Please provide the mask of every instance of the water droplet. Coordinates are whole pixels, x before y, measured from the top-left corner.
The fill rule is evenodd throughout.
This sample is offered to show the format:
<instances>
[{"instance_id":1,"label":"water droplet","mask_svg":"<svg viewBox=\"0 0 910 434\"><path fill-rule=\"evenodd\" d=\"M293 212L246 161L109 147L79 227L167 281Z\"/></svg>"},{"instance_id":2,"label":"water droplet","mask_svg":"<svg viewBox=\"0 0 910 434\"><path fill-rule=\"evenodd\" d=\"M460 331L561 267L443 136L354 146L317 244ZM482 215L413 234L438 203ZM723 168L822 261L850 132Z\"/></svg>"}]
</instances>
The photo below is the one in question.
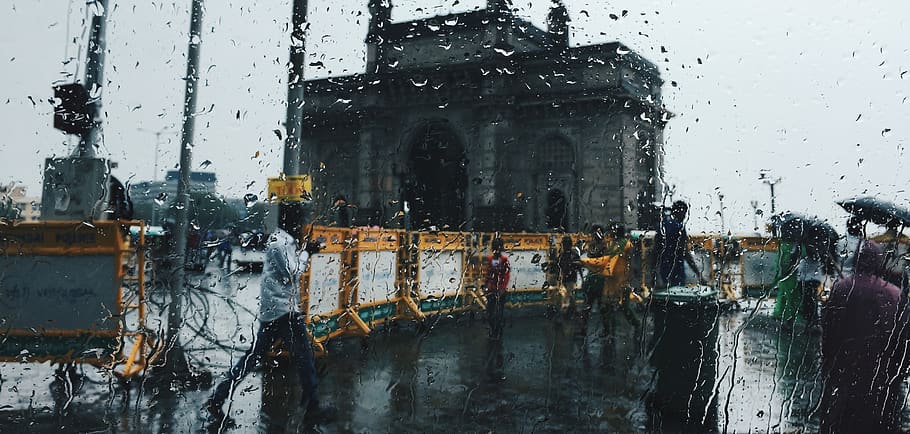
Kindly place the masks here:
<instances>
[{"instance_id":1,"label":"water droplet","mask_svg":"<svg viewBox=\"0 0 910 434\"><path fill-rule=\"evenodd\" d=\"M258 197L254 194L248 193L244 195L243 200L246 207L249 208L253 206L258 201Z\"/></svg>"},{"instance_id":2,"label":"water droplet","mask_svg":"<svg viewBox=\"0 0 910 434\"><path fill-rule=\"evenodd\" d=\"M493 50L497 53L505 57L509 57L515 53L515 50L512 48L505 48L497 47Z\"/></svg>"},{"instance_id":3,"label":"water droplet","mask_svg":"<svg viewBox=\"0 0 910 434\"><path fill-rule=\"evenodd\" d=\"M200 165L199 167L202 169L205 169L209 167L209 166L213 164L210 160L204 160Z\"/></svg>"},{"instance_id":4,"label":"water droplet","mask_svg":"<svg viewBox=\"0 0 910 434\"><path fill-rule=\"evenodd\" d=\"M155 198L154 200L157 205L162 206L167 201L168 195L166 192L160 192Z\"/></svg>"},{"instance_id":5,"label":"water droplet","mask_svg":"<svg viewBox=\"0 0 910 434\"><path fill-rule=\"evenodd\" d=\"M616 48L616 53L620 55L624 55L630 53L631 50L630 50L627 48L621 46Z\"/></svg>"},{"instance_id":6,"label":"water droplet","mask_svg":"<svg viewBox=\"0 0 910 434\"><path fill-rule=\"evenodd\" d=\"M425 78L415 80L414 78L411 78L410 81L415 87L423 87L427 85L429 79Z\"/></svg>"}]
</instances>

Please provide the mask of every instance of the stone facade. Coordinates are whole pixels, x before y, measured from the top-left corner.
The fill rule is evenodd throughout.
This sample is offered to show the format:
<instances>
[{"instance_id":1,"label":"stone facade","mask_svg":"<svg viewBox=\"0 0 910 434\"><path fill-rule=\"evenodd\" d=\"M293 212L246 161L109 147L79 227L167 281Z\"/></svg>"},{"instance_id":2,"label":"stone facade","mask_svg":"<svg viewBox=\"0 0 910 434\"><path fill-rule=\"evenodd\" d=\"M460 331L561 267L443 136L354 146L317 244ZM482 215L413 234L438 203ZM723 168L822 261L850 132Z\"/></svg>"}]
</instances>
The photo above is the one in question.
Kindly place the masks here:
<instances>
[{"instance_id":1,"label":"stone facade","mask_svg":"<svg viewBox=\"0 0 910 434\"><path fill-rule=\"evenodd\" d=\"M632 228L638 225L640 204L659 200L663 128L670 115L661 106L659 73L655 66L618 42L569 48L567 14L558 1L551 10L548 30L542 30L513 15L507 1L489 0L488 9L393 24L388 0L370 0L372 19L367 40L367 73L308 81L303 131L303 170L314 174L317 217L340 194L358 207L357 222L396 227L539 231L557 229L582 230L594 223L619 221Z\"/></svg>"}]
</instances>

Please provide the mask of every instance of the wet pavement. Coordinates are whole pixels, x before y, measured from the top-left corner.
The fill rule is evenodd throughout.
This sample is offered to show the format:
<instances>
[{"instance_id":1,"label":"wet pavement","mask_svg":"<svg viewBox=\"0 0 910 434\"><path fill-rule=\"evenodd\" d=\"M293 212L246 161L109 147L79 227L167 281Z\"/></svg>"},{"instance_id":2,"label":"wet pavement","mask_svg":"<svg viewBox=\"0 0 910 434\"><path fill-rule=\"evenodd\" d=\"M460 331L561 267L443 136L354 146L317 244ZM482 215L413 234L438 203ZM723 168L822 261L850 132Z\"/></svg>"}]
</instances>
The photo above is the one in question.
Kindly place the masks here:
<instances>
[{"instance_id":1,"label":"wet pavement","mask_svg":"<svg viewBox=\"0 0 910 434\"><path fill-rule=\"evenodd\" d=\"M300 426L298 381L285 364L277 362L249 375L238 388L229 407L237 425L227 432L286 432L314 430L324 432L648 432L654 411L649 406L657 377L650 361L654 316L637 311L645 319L643 329L620 320L616 337L603 336L599 313L595 312L583 335L577 317L559 321L547 318L541 306L508 311L503 342L490 342L482 316L469 314L436 316L421 325L405 322L376 330L369 338L340 338L328 345L329 355L319 361L321 397L340 411L337 421L316 427ZM821 390L818 366L818 335L799 328L782 331L770 317L771 303L752 301L720 313L716 380L704 402L713 402L706 432L816 432L819 423L813 415ZM157 389L148 383L123 386L101 369L80 366L73 395L62 417L55 409L53 388L66 397L66 382L53 382L54 369L47 364L0 364L0 432L200 432L202 407L211 390L188 391ZM199 285L187 307L188 318L182 338L192 362L218 376L243 352L255 330L252 313L257 308L258 274L229 274L210 268L208 276L196 275L193 280ZM150 294L154 312L165 305L161 291ZM681 429L666 421L658 431L673 432ZM160 328L164 318L154 314L149 326Z\"/></svg>"}]
</instances>

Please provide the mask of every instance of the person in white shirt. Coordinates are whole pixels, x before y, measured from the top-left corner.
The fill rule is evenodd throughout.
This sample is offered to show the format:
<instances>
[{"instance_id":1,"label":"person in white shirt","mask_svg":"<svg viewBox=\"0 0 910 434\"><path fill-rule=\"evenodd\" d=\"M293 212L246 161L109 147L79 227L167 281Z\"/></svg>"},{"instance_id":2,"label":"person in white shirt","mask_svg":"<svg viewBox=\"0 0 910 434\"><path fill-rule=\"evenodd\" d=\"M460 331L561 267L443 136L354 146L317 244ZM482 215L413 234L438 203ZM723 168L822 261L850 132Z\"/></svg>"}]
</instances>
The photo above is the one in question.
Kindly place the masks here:
<instances>
[{"instance_id":1,"label":"person in white shirt","mask_svg":"<svg viewBox=\"0 0 910 434\"><path fill-rule=\"evenodd\" d=\"M330 418L331 409L321 407L316 393L318 384L313 353L306 330L304 316L299 312L300 288L300 276L306 269L311 254L318 252L319 244L302 240L302 228L293 212L288 215L280 228L270 235L267 245L260 294L259 329L252 346L228 372L216 387L206 406L213 423L225 423L229 421L222 409L223 404L247 373L259 364L276 341L280 339L285 350L289 352L302 384L302 396L301 407L307 408L303 420L316 422ZM304 245L298 252L298 242Z\"/></svg>"}]
</instances>

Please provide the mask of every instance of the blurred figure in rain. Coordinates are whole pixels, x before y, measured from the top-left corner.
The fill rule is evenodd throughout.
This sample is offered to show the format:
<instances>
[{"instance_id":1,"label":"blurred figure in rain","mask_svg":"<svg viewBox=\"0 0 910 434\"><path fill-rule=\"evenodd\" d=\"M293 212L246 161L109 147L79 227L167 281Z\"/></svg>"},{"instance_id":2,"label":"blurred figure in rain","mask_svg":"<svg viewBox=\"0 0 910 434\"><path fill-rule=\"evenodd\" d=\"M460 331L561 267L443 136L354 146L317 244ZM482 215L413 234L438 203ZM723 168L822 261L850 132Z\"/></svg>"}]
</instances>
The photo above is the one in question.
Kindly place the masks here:
<instances>
[{"instance_id":1,"label":"blurred figure in rain","mask_svg":"<svg viewBox=\"0 0 910 434\"><path fill-rule=\"evenodd\" d=\"M884 257L882 247L873 241L862 241L857 254L853 273L845 276L836 282L822 313L822 364L825 377L825 387L820 406L821 432L866 433L880 433L899 432L898 418L903 405L901 387L907 368L908 313L900 308L900 289L880 277Z\"/></svg>"},{"instance_id":2,"label":"blurred figure in rain","mask_svg":"<svg viewBox=\"0 0 910 434\"><path fill-rule=\"evenodd\" d=\"M485 276L483 288L487 302L487 313L490 330L490 338L499 341L502 337L504 317L504 310L506 294L510 278L510 264L508 258L503 254L504 244L502 238L494 238L491 243L491 255L485 259Z\"/></svg>"},{"instance_id":3,"label":"blurred figure in rain","mask_svg":"<svg viewBox=\"0 0 910 434\"><path fill-rule=\"evenodd\" d=\"M629 261L632 248L632 244L628 237L624 226L618 223L613 223L610 228L605 256L614 258L608 274L604 276L603 296L601 302L601 312L605 336L614 336L617 324L617 316L621 313L632 326L638 326L638 319L631 310L629 298L631 290L628 280Z\"/></svg>"},{"instance_id":4,"label":"blurred figure in rain","mask_svg":"<svg viewBox=\"0 0 910 434\"><path fill-rule=\"evenodd\" d=\"M796 289L797 285L797 278L796 267L798 263L798 255L793 254L797 251L797 243L779 237L778 233L773 234L779 239L779 249L777 263L777 269L775 279L777 289L777 293L774 312L774 317L779 318L786 327L792 326L793 320L798 316L801 304L801 299ZM772 225L774 231L777 232L777 228Z\"/></svg>"},{"instance_id":5,"label":"blurred figure in rain","mask_svg":"<svg viewBox=\"0 0 910 434\"><path fill-rule=\"evenodd\" d=\"M556 263L558 270L558 284L561 287L557 291L558 295L556 305L558 313L566 313L570 316L574 314L576 309L575 290L581 267L580 260L580 253L573 245L571 237L563 236L561 243L561 247ZM568 310L563 312L563 308Z\"/></svg>"},{"instance_id":6,"label":"blurred figure in rain","mask_svg":"<svg viewBox=\"0 0 910 434\"><path fill-rule=\"evenodd\" d=\"M688 205L682 201L677 201L672 204L669 217L663 219L655 237L652 253L652 258L664 287L686 286L685 265L687 263L697 277L700 284L705 285L706 281L702 276L694 257L688 247L689 239L685 227L685 222L688 212Z\"/></svg>"},{"instance_id":7,"label":"blurred figure in rain","mask_svg":"<svg viewBox=\"0 0 910 434\"><path fill-rule=\"evenodd\" d=\"M232 251L233 247L231 241L231 234L226 234L220 241L217 247L217 252L219 259L219 269L225 269L230 272L232 256Z\"/></svg>"},{"instance_id":8,"label":"blurred figure in rain","mask_svg":"<svg viewBox=\"0 0 910 434\"><path fill-rule=\"evenodd\" d=\"M799 260L796 266L797 285L796 292L800 301L800 311L807 327L818 330L818 297L824 283L828 277L834 274L833 254L828 250L833 249L833 245L825 246L823 242L799 243L792 255Z\"/></svg>"},{"instance_id":9,"label":"blurred figure in rain","mask_svg":"<svg viewBox=\"0 0 910 434\"><path fill-rule=\"evenodd\" d=\"M300 283L300 276L306 269L311 255L319 251L319 243L303 240L300 207L289 206L287 212L283 212L279 226L268 239L260 292L259 329L254 339L252 346L226 374L222 382L218 384L206 406L212 424L230 424L229 420L222 409L224 403L247 373L260 364L276 340L280 339L284 350L289 352L301 384L302 393L301 408L305 408L304 420L311 422L325 421L332 417L332 409L321 406L317 394L317 381L314 356L306 329L304 316L298 311Z\"/></svg>"},{"instance_id":10,"label":"blurred figure in rain","mask_svg":"<svg viewBox=\"0 0 910 434\"><path fill-rule=\"evenodd\" d=\"M581 315L581 324L577 334L581 335L586 335L587 322L595 304L601 302L603 294L604 284L604 276L596 272L588 272L585 276L582 283L582 289L585 299L585 306ZM591 230L590 241L586 253L587 259L596 259L604 257L607 251L605 229L600 225L597 224L592 226Z\"/></svg>"},{"instance_id":11,"label":"blurred figure in rain","mask_svg":"<svg viewBox=\"0 0 910 434\"><path fill-rule=\"evenodd\" d=\"M873 238L873 240L879 243L883 248L885 252L884 260L885 266L883 269L883 278L901 289L906 296L908 289L908 271L902 258L910 251L910 238L903 233L905 229L898 220L893 220L887 226L886 232Z\"/></svg>"},{"instance_id":12,"label":"blurred figure in rain","mask_svg":"<svg viewBox=\"0 0 910 434\"><path fill-rule=\"evenodd\" d=\"M838 250L840 260L841 276L852 275L855 262L855 255L859 248L863 238L864 228L864 224L863 220L853 215L847 222L847 234L839 241Z\"/></svg>"},{"instance_id":13,"label":"blurred figure in rain","mask_svg":"<svg viewBox=\"0 0 910 434\"><path fill-rule=\"evenodd\" d=\"M351 209L352 207L346 200L345 196L339 194L334 197L333 204L334 226L341 227L352 227Z\"/></svg>"}]
</instances>

